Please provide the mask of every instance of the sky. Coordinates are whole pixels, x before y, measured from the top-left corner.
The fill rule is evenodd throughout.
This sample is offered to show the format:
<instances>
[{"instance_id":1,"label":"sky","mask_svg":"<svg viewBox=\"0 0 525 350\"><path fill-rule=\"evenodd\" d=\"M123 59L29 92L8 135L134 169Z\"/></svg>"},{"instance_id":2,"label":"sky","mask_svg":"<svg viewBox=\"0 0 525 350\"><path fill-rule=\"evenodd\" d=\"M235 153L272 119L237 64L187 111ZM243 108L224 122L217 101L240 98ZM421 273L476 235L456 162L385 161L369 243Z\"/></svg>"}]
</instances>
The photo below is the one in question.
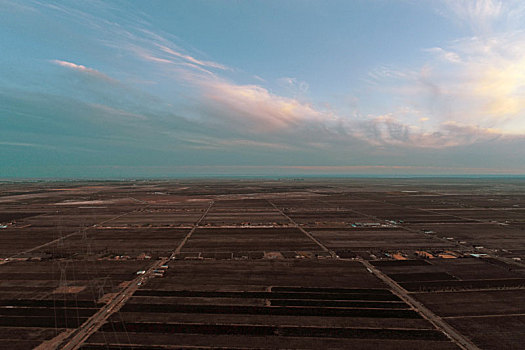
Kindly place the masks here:
<instances>
[{"instance_id":1,"label":"sky","mask_svg":"<svg viewBox=\"0 0 525 350\"><path fill-rule=\"evenodd\" d=\"M0 0L0 178L117 178L240 175L265 176L308 175L432 175L525 174L525 2L518 0L229 0L201 1L197 0L107 1Z\"/></svg>"}]
</instances>

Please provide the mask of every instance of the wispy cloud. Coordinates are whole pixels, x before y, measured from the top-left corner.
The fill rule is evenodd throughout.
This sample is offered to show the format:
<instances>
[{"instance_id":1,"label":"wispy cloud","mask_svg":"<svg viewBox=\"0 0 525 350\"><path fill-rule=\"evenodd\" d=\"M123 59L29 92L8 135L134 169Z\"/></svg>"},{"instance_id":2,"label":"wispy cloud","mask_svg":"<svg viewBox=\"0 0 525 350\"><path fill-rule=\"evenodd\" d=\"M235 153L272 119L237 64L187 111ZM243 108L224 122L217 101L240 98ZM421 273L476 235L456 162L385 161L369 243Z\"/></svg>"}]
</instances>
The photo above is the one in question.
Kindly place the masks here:
<instances>
[{"instance_id":1,"label":"wispy cloud","mask_svg":"<svg viewBox=\"0 0 525 350\"><path fill-rule=\"evenodd\" d=\"M61 60L53 59L55 60L51 60L51 62L57 65L64 67L98 78L105 80L109 82L115 82L115 80L107 75L95 69L87 67L83 65L77 64L70 62Z\"/></svg>"},{"instance_id":2,"label":"wispy cloud","mask_svg":"<svg viewBox=\"0 0 525 350\"><path fill-rule=\"evenodd\" d=\"M452 44L447 48L439 51L435 51L432 60L428 64L429 69L424 80L429 84L433 84L435 91L426 90L437 98L433 100L441 103L440 112L444 112L444 108L448 109L449 113L444 113L447 118L488 128L498 128L508 133L525 133L525 124L523 120L525 113L525 34L521 33L494 35L490 39L470 38L461 40ZM443 59L442 52L447 52L447 56L455 59Z\"/></svg>"},{"instance_id":3,"label":"wispy cloud","mask_svg":"<svg viewBox=\"0 0 525 350\"><path fill-rule=\"evenodd\" d=\"M240 149L263 149L275 151L276 150L297 150L297 148L281 142L258 141L253 139L238 139L234 138L226 139L199 135L199 136L190 138L180 137L178 138L187 144L186 148L199 149L214 149L219 150L227 148Z\"/></svg>"},{"instance_id":4,"label":"wispy cloud","mask_svg":"<svg viewBox=\"0 0 525 350\"><path fill-rule=\"evenodd\" d=\"M33 12L33 13L37 11L33 6L28 5L17 2L11 1L1 1L0 4L0 9L2 9L2 11L11 12L19 12L17 11L26 12Z\"/></svg>"},{"instance_id":5,"label":"wispy cloud","mask_svg":"<svg viewBox=\"0 0 525 350\"><path fill-rule=\"evenodd\" d=\"M497 21L505 10L503 1L498 0L445 0L445 3L453 16L459 20L470 25L472 30L486 32L492 29L493 24Z\"/></svg>"},{"instance_id":6,"label":"wispy cloud","mask_svg":"<svg viewBox=\"0 0 525 350\"><path fill-rule=\"evenodd\" d=\"M525 4L516 1L480 0L451 0L442 2L447 6L441 9L446 16L468 24L472 35L454 40L442 46L422 49L429 56L419 67L396 67L380 66L369 73L369 85L387 100L397 101L398 105L378 117L371 116L363 129L369 130L368 137L375 142L411 143L417 146L429 147L450 147L486 141L498 136L525 135L525 33L502 23L520 17L522 24L525 17ZM419 113L406 113L405 110L417 110Z\"/></svg>"},{"instance_id":7,"label":"wispy cloud","mask_svg":"<svg viewBox=\"0 0 525 350\"><path fill-rule=\"evenodd\" d=\"M4 141L0 141L0 145L18 147L25 147L41 149L56 149L58 148L53 146L40 144L21 142L14 142Z\"/></svg>"},{"instance_id":8,"label":"wispy cloud","mask_svg":"<svg viewBox=\"0 0 525 350\"><path fill-rule=\"evenodd\" d=\"M29 17L20 22L20 32L28 37L26 23L59 23L64 25L48 28L46 57L54 60L23 65L16 79L11 78L7 96L0 95L5 138L0 144L19 155L10 158L22 159L48 144L77 153L71 163L114 165L117 159L126 174L126 166L159 168L158 164L167 164L167 170L185 168L192 172L199 168L190 164L271 164L258 166L201 166L204 172L220 171L238 173L245 170L253 173L278 171L315 173L386 172L494 172L494 169L468 168L472 165L485 164L485 155L491 153L491 162L497 167L512 159L520 166L525 138L525 33L520 30L524 12L518 0L499 1L495 0L435 0L442 12L460 26L465 37L447 42L431 42L415 54L397 65L387 57L379 57L380 64L354 81L341 82L328 89L306 84L307 74L301 69L248 72L249 63L240 69L222 57L211 57L171 33L164 32L146 15L134 9L129 11L122 2L63 2L27 1L27 8L8 4L9 12ZM350 108L329 95L342 88L342 95L353 95ZM324 82L321 76L309 78L309 82ZM252 64L253 68L268 69L266 65ZM181 166L170 168L166 159ZM39 74L22 72L26 67ZM81 148L93 149L91 156ZM455 159L457 167L447 167ZM482 160L472 161L473 154ZM164 26L177 31L177 26ZM31 33L39 40L39 33Z\"/></svg>"},{"instance_id":9,"label":"wispy cloud","mask_svg":"<svg viewBox=\"0 0 525 350\"><path fill-rule=\"evenodd\" d=\"M160 44L156 44L162 51L167 53L172 56L182 59L190 63L200 66L210 68L214 68L224 70L230 69L224 65L211 61L203 61L195 58L189 55L178 52L170 48Z\"/></svg>"},{"instance_id":10,"label":"wispy cloud","mask_svg":"<svg viewBox=\"0 0 525 350\"><path fill-rule=\"evenodd\" d=\"M307 92L309 88L309 84L303 81L298 80L297 78L289 77L285 77L278 79L278 81L281 85L283 85L289 89L293 92L298 92L303 93Z\"/></svg>"},{"instance_id":11,"label":"wispy cloud","mask_svg":"<svg viewBox=\"0 0 525 350\"><path fill-rule=\"evenodd\" d=\"M195 104L185 108L200 121L215 128L219 132L245 134L255 137L263 135L263 139L253 140L250 146L259 147L271 147L275 145L284 148L292 142L303 143L307 140L316 139L316 143L325 147L334 139L352 143L357 140L373 145L410 145L416 147L444 147L468 140L475 140L470 133L468 137L459 138L456 142L452 140L452 133L440 127L432 132L423 130L405 120L402 115L391 111L379 116L368 116L361 120L356 120L351 116L346 116L336 111L318 107L303 97L309 87L307 83L292 77L283 77L277 81L292 97L278 94L263 85L265 81L260 81L256 84L239 84L227 75L234 70L218 62L200 59L187 53L165 35L142 26L137 25L128 27L112 26L108 27L114 32L113 39L105 39L104 46L128 50L135 58L152 65L152 69L159 72L161 78L173 84L182 83L192 87ZM440 85L432 81L432 74L427 72L425 77L416 71L406 71L386 66L382 66L370 74L370 78L381 84L383 79L396 80L412 80L427 81L427 86L435 86L438 90ZM98 70L65 60L54 60L53 63L84 74L112 81L114 80ZM137 120L142 115L126 111L120 105L98 108L114 116L134 116ZM436 47L429 53L442 56L454 63L458 63L460 59L459 54ZM90 22L90 26L97 26L96 18L91 16L64 9L70 13ZM218 143L212 144L200 144L195 147L228 147L228 142ZM289 136L285 142L270 141L276 134ZM241 139L234 139L234 144L241 145ZM430 117L425 115L418 115L417 119ZM244 145L249 145L245 139Z\"/></svg>"},{"instance_id":12,"label":"wispy cloud","mask_svg":"<svg viewBox=\"0 0 525 350\"><path fill-rule=\"evenodd\" d=\"M218 133L235 134L229 141L200 144L195 147L225 147L229 145L241 145L272 148L274 144L284 148L294 142L299 143L316 139L314 143L326 147L335 139L348 144L357 140L373 146L395 145L422 148L441 148L469 144L490 139L505 133L525 133L525 126L519 117L524 108L523 90L525 61L519 59L524 56L525 40L519 35L495 35L489 40L479 37L465 38L443 46L424 49L430 59L419 68L399 68L385 64L371 71L367 78L380 93L405 102L375 115L355 116L318 106L305 98L309 84L288 75L278 80L281 87L285 87L285 94L279 94L266 87L268 83L256 76L257 84L239 84L232 73L236 70L213 60L198 58L206 55L189 53L168 36L149 27L147 23L120 25L109 24L81 11L58 7L60 11L88 22L92 28L103 28L110 32L101 43L107 47L128 52L131 58L149 66L166 85L183 85L191 87L191 98L184 107L189 119L210 126ZM450 16L469 21L476 30L487 32L484 28L503 16L510 16L512 11L500 1L445 1ZM116 80L98 70L76 63L59 59L51 61L62 67L111 82ZM128 111L120 105L100 105L99 110L116 116L146 119L141 114ZM275 135L286 135L286 139L275 142ZM251 142L237 135L250 135ZM165 114L170 115L174 109L166 108Z\"/></svg>"},{"instance_id":13,"label":"wispy cloud","mask_svg":"<svg viewBox=\"0 0 525 350\"><path fill-rule=\"evenodd\" d=\"M432 47L434 48L424 49L424 51L428 52L445 61L453 63L461 63L461 57L455 52L446 50L440 47Z\"/></svg>"}]
</instances>

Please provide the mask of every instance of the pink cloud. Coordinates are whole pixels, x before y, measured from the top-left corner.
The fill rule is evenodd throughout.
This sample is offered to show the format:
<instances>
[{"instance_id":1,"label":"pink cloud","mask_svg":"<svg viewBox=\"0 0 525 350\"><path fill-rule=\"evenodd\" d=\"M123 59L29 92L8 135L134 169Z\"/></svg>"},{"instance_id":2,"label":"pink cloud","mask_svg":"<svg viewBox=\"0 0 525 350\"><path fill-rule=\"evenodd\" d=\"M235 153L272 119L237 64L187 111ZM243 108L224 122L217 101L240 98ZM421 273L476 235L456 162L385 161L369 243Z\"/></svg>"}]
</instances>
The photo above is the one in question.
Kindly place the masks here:
<instances>
[{"instance_id":1,"label":"pink cloud","mask_svg":"<svg viewBox=\"0 0 525 350\"><path fill-rule=\"evenodd\" d=\"M296 99L280 96L272 93L268 90L258 85L240 85L217 79L207 79L196 82L203 90L204 99L208 106L227 118L245 126L251 126L255 132L267 132L297 126L302 123L315 122L327 122L335 117L331 114L317 109L309 104L301 102Z\"/></svg>"},{"instance_id":2,"label":"pink cloud","mask_svg":"<svg viewBox=\"0 0 525 350\"><path fill-rule=\"evenodd\" d=\"M71 62L60 60L56 60L56 59L51 61L51 62L60 66L64 67L90 75L110 82L114 82L115 80L114 79L99 71L92 68L87 67L83 65L76 64Z\"/></svg>"}]
</instances>

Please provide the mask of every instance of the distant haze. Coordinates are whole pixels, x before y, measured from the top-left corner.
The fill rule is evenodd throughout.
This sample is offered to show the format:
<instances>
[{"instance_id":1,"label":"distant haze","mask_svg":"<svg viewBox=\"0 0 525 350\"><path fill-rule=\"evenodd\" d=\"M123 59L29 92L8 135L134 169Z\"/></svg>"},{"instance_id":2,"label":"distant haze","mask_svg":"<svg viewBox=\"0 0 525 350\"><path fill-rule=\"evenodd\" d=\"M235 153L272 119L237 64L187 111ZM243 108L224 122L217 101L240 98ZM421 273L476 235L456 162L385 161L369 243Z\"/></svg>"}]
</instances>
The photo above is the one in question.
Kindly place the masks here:
<instances>
[{"instance_id":1,"label":"distant haze","mask_svg":"<svg viewBox=\"0 0 525 350\"><path fill-rule=\"evenodd\" d=\"M525 2L518 0L437 0L419 1L397 0L183 1L34 1L0 0L0 178L90 178L247 175L252 176L339 175L370 175L525 174Z\"/></svg>"}]
</instances>

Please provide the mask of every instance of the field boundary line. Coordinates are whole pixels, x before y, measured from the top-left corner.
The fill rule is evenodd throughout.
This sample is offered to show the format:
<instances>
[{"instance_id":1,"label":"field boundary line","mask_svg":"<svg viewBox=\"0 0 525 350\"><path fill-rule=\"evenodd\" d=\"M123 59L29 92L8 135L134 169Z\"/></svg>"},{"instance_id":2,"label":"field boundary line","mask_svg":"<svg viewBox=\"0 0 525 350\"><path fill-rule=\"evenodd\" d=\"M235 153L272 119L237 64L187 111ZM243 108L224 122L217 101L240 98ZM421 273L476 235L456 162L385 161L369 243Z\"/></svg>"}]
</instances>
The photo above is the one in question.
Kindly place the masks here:
<instances>
[{"instance_id":1,"label":"field boundary line","mask_svg":"<svg viewBox=\"0 0 525 350\"><path fill-rule=\"evenodd\" d=\"M367 261L363 259L349 259L351 262L356 260L360 262L373 274L389 286L393 292L397 295L406 303L444 334L463 350L481 350L473 342L459 332L440 317L435 314L421 303L414 298L404 289L389 277Z\"/></svg>"},{"instance_id":2,"label":"field boundary line","mask_svg":"<svg viewBox=\"0 0 525 350\"><path fill-rule=\"evenodd\" d=\"M170 257L170 259L174 257L177 253L178 255L186 243L192 235L198 226L202 221L209 211L213 205L214 204L214 200L212 200L209 205L199 219L177 247Z\"/></svg>"},{"instance_id":3,"label":"field boundary line","mask_svg":"<svg viewBox=\"0 0 525 350\"><path fill-rule=\"evenodd\" d=\"M274 208L282 215L286 218L292 223L294 227L298 229L311 240L315 243L324 251L329 253L332 257L337 259L338 257L336 253L332 250L327 247L308 232L305 230L290 217L286 214L272 202L271 201L267 199L267 202Z\"/></svg>"}]
</instances>

